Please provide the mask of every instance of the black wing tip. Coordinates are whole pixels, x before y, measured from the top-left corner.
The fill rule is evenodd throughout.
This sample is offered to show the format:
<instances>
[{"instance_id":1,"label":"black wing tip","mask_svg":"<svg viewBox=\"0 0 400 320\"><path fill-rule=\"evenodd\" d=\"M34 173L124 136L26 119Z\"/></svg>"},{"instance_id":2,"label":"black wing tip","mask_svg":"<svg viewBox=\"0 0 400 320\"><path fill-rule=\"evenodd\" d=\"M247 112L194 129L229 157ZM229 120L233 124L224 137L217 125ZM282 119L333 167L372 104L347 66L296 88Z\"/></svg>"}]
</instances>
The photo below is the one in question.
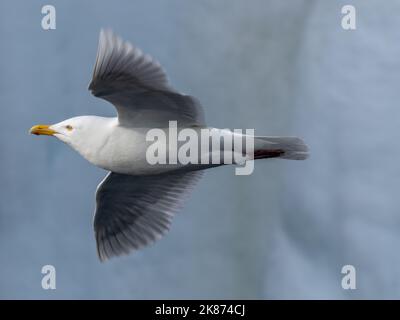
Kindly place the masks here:
<instances>
[{"instance_id":1,"label":"black wing tip","mask_svg":"<svg viewBox=\"0 0 400 320\"><path fill-rule=\"evenodd\" d=\"M115 257L127 256L137 251L153 245L168 233L170 229L170 225L169 225L159 233L153 233L151 238L148 238L147 241L134 243L131 243L127 246L120 245L116 247L109 246L109 250L106 250L106 244L111 242L112 237L118 237L118 235L108 237L101 239L96 232L96 240L97 256L101 263L104 263L111 259Z\"/></svg>"}]
</instances>

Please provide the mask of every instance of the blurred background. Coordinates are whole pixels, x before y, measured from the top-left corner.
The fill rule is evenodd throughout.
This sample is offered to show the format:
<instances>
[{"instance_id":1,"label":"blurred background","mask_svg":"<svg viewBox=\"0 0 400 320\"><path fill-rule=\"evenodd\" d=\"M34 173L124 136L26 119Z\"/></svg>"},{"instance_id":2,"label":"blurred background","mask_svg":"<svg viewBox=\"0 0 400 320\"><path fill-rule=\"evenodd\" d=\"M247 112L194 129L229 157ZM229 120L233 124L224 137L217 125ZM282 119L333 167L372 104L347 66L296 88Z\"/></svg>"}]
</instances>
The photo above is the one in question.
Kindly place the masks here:
<instances>
[{"instance_id":1,"label":"blurred background","mask_svg":"<svg viewBox=\"0 0 400 320\"><path fill-rule=\"evenodd\" d=\"M284 298L309 299L400 298L400 146L400 106L400 2L396 0L322 1L239 0L65 1L44 1L1 0L0 5L0 165L0 298L47 299L129 299L222 298L271 299ZM174 87L201 99L209 126L230 128L255 128L258 135L293 135L302 137L310 145L311 157L306 161L258 160L252 176L235 176L233 167L217 168L207 172L183 210L176 218L168 235L154 245L131 255L100 263L97 258L92 223L95 188L107 173L93 166L58 140L28 135L29 128L36 123L54 123L76 115L115 115L113 106L92 96L87 89L95 59L99 29L107 26L160 61L165 68ZM355 5L358 29L347 31L341 28L342 5ZM41 267L48 264L55 265L58 289L43 291ZM357 290L343 290L341 269L346 263L356 267ZM47 4L55 5L57 30L43 31L41 8Z\"/></svg>"}]
</instances>

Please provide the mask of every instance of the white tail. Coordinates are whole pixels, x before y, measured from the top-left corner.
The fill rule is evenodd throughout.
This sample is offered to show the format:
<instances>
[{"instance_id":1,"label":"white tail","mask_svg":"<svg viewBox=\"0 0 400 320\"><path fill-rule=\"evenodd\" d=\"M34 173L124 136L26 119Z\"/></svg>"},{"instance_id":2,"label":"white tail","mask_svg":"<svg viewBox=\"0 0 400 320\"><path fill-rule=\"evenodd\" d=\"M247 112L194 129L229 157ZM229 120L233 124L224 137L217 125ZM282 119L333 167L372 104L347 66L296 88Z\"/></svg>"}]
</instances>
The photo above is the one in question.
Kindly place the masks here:
<instances>
[{"instance_id":1,"label":"white tail","mask_svg":"<svg viewBox=\"0 0 400 320\"><path fill-rule=\"evenodd\" d=\"M254 159L271 158L278 158L294 160L305 160L308 156L308 148L302 139L295 137L279 137L257 136L254 142Z\"/></svg>"}]
</instances>

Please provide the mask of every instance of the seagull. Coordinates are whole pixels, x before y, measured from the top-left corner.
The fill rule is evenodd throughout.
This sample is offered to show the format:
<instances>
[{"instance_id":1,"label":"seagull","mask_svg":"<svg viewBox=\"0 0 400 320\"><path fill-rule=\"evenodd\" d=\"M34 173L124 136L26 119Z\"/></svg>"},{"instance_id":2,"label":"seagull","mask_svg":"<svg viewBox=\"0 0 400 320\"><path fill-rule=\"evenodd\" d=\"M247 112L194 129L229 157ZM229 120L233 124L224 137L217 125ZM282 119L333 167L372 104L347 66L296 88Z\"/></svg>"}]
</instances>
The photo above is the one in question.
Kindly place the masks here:
<instances>
[{"instance_id":1,"label":"seagull","mask_svg":"<svg viewBox=\"0 0 400 320\"><path fill-rule=\"evenodd\" d=\"M195 98L178 92L170 86L165 72L159 63L136 47L117 36L110 30L101 29L96 60L89 89L94 96L108 101L116 108L117 117L82 116L74 117L52 125L35 125L30 130L31 134L52 136L67 144L92 164L110 172L97 187L94 220L94 228L98 257L102 261L134 251L153 243L164 235L169 229L173 217L182 207L184 201L202 175L202 170L220 165L192 163L161 164L155 165L146 160L146 153L150 143L145 136L151 128L158 128L167 132L171 121L176 121L179 128L191 128L198 131L207 127L202 106ZM304 160L308 157L307 147L299 137L260 137L254 136L254 151L250 154L243 150L246 161L267 158L279 158L297 160ZM212 128L220 133L221 129ZM172 148L169 144L165 149Z\"/></svg>"}]
</instances>

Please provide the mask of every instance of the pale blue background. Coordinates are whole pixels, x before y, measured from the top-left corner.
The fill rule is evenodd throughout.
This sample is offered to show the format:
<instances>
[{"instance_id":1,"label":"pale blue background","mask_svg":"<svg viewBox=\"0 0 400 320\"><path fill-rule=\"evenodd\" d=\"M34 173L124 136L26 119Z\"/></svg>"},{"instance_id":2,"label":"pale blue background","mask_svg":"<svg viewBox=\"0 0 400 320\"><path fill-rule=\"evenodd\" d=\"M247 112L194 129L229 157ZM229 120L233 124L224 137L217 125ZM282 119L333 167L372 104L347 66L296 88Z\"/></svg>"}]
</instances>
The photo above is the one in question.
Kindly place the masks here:
<instances>
[{"instance_id":1,"label":"pale blue background","mask_svg":"<svg viewBox=\"0 0 400 320\"><path fill-rule=\"evenodd\" d=\"M400 119L400 0L298 1L265 0L151 1L22 1L1 0L0 5L0 183L0 298L11 298L102 298L148 299L153 298L400 298ZM166 69L173 85L180 90L195 95L203 102L209 125L234 128L254 128L259 135L299 135L308 142L313 156L305 162L271 160L258 162L252 176L235 176L233 167L213 169L206 173L182 212L176 217L171 231L162 241L137 253L102 264L97 259L92 228L95 187L106 173L92 166L65 145L53 139L28 135L28 129L35 123L52 123L81 114L114 115L113 107L93 97L87 90L96 53L98 34L101 27L109 27L158 59ZM344 31L341 27L341 6L352 3L357 8L357 31ZM341 288L341 267L350 263L357 268L357 291L346 291ZM57 11L57 31L43 31L41 27L41 6L54 4ZM57 268L57 290L45 292L41 287L41 266L51 264Z\"/></svg>"}]
</instances>

